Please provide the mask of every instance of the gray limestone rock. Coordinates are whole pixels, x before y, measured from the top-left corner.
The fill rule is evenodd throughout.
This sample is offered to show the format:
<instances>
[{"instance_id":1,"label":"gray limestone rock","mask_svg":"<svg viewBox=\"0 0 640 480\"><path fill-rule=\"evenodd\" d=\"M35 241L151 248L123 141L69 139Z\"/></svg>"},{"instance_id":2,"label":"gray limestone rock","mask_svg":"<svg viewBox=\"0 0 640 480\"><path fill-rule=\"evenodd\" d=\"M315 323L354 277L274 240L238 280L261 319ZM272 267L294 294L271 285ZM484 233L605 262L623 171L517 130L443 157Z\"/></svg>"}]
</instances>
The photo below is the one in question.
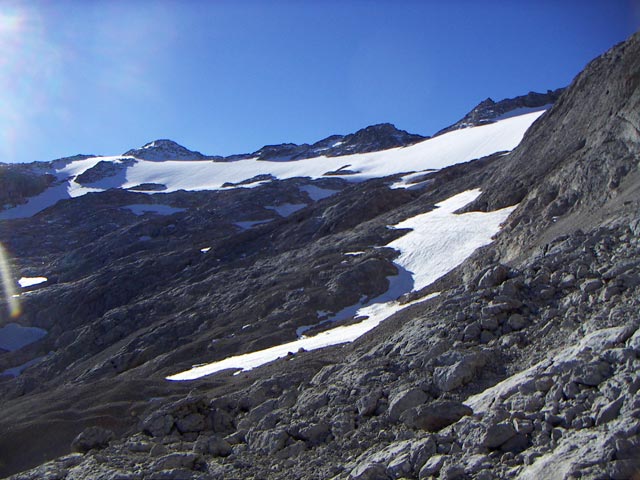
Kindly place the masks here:
<instances>
[{"instance_id":1,"label":"gray limestone rock","mask_svg":"<svg viewBox=\"0 0 640 480\"><path fill-rule=\"evenodd\" d=\"M392 421L398 421L402 413L407 410L423 403L429 398L427 394L420 389L412 388L399 391L390 398L388 413L389 419Z\"/></svg>"},{"instance_id":2,"label":"gray limestone rock","mask_svg":"<svg viewBox=\"0 0 640 480\"><path fill-rule=\"evenodd\" d=\"M487 448L492 449L498 448L514 437L517 433L513 425L505 422L492 425L488 427L482 440L482 445Z\"/></svg>"},{"instance_id":3,"label":"gray limestone rock","mask_svg":"<svg viewBox=\"0 0 640 480\"><path fill-rule=\"evenodd\" d=\"M93 426L85 429L79 435L75 437L71 444L72 450L76 452L85 453L93 449L101 449L106 447L115 436L113 431L97 426Z\"/></svg>"},{"instance_id":4,"label":"gray limestone rock","mask_svg":"<svg viewBox=\"0 0 640 480\"><path fill-rule=\"evenodd\" d=\"M449 425L456 422L464 416L473 415L473 410L467 406L459 402L451 401L437 401L432 403L419 405L403 412L400 418L408 427L418 429L434 432L438 431Z\"/></svg>"}]
</instances>

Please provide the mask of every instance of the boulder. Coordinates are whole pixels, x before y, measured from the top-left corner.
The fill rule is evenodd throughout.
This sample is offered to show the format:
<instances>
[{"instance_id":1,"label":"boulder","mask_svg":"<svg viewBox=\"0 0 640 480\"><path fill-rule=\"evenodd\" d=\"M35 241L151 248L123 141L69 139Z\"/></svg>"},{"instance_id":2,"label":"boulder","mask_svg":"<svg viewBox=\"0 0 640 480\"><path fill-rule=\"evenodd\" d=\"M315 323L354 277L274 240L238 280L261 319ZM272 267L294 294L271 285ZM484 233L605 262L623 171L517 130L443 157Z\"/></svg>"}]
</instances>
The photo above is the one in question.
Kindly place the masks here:
<instances>
[{"instance_id":1,"label":"boulder","mask_svg":"<svg viewBox=\"0 0 640 480\"><path fill-rule=\"evenodd\" d=\"M478 369L485 365L486 361L483 355L477 354L471 354L465 356L460 360L451 365L441 366L434 369L433 379L435 385L440 391L447 392L451 391L471 381L474 377Z\"/></svg>"},{"instance_id":2,"label":"boulder","mask_svg":"<svg viewBox=\"0 0 640 480\"><path fill-rule=\"evenodd\" d=\"M597 426L607 423L615 419L618 415L623 405L624 401L624 397L622 396L602 407L596 417L595 422Z\"/></svg>"},{"instance_id":3,"label":"boulder","mask_svg":"<svg viewBox=\"0 0 640 480\"><path fill-rule=\"evenodd\" d=\"M446 460L449 457L445 455L435 455L427 460L419 472L419 479L425 479L430 477L436 474L440 471Z\"/></svg>"},{"instance_id":4,"label":"boulder","mask_svg":"<svg viewBox=\"0 0 640 480\"><path fill-rule=\"evenodd\" d=\"M514 427L511 423L504 422L492 425L487 429L482 440L482 446L490 449L494 449L499 447L516 435L517 433Z\"/></svg>"},{"instance_id":5,"label":"boulder","mask_svg":"<svg viewBox=\"0 0 640 480\"><path fill-rule=\"evenodd\" d=\"M201 437L194 443L194 452L211 455L215 457L226 457L232 453L232 447L228 441L216 435L208 437Z\"/></svg>"},{"instance_id":6,"label":"boulder","mask_svg":"<svg viewBox=\"0 0 640 480\"><path fill-rule=\"evenodd\" d=\"M359 398L356 402L356 406L358 410L359 415L364 416L369 416L374 414L377 408L379 399L382 397L382 392L379 390L375 390Z\"/></svg>"},{"instance_id":7,"label":"boulder","mask_svg":"<svg viewBox=\"0 0 640 480\"><path fill-rule=\"evenodd\" d=\"M190 452L175 452L163 456L154 461L151 466L152 469L157 471L161 470L178 469L198 470L202 468L203 464L202 457L198 454Z\"/></svg>"},{"instance_id":8,"label":"boulder","mask_svg":"<svg viewBox=\"0 0 640 480\"><path fill-rule=\"evenodd\" d=\"M390 421L398 421L402 413L407 410L423 403L430 397L421 389L411 388L400 391L391 398L389 406L388 414Z\"/></svg>"},{"instance_id":9,"label":"boulder","mask_svg":"<svg viewBox=\"0 0 640 480\"><path fill-rule=\"evenodd\" d=\"M355 468L354 468L350 474L349 478L353 480L390 480L391 477L387 474L387 470L385 466L381 464L377 463L373 463L369 464L359 465Z\"/></svg>"},{"instance_id":10,"label":"boulder","mask_svg":"<svg viewBox=\"0 0 640 480\"><path fill-rule=\"evenodd\" d=\"M488 270L483 274L478 282L478 288L490 288L499 285L505 281L508 277L509 270L506 266L502 265L498 265L493 267Z\"/></svg>"},{"instance_id":11,"label":"boulder","mask_svg":"<svg viewBox=\"0 0 640 480\"><path fill-rule=\"evenodd\" d=\"M74 452L85 453L93 449L101 449L106 447L115 436L111 430L96 426L92 426L87 428L77 436L76 436L72 442L71 447Z\"/></svg>"},{"instance_id":12,"label":"boulder","mask_svg":"<svg viewBox=\"0 0 640 480\"><path fill-rule=\"evenodd\" d=\"M418 429L434 432L438 431L445 427L454 423L464 416L473 415L473 410L469 407L459 402L451 401L438 401L429 404L425 404L417 406L403 412L400 418L408 427Z\"/></svg>"}]
</instances>

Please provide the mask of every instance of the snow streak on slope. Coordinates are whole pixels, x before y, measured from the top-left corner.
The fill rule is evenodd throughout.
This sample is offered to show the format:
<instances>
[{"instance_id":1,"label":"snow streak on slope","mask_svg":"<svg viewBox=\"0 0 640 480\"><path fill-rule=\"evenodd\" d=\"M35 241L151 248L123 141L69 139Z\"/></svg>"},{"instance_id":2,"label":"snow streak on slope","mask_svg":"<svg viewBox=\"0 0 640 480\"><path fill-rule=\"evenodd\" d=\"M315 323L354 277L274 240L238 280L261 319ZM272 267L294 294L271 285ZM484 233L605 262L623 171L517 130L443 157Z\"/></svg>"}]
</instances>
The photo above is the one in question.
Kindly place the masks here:
<instances>
[{"instance_id":1,"label":"snow streak on slope","mask_svg":"<svg viewBox=\"0 0 640 480\"><path fill-rule=\"evenodd\" d=\"M47 277L22 277L18 280L18 284L23 288L25 288L43 283L49 280L48 279Z\"/></svg>"},{"instance_id":2,"label":"snow streak on slope","mask_svg":"<svg viewBox=\"0 0 640 480\"><path fill-rule=\"evenodd\" d=\"M309 337L303 337L295 341L263 350L227 358L223 360L204 365L167 377L170 380L193 380L226 369L236 369L249 370L302 349L311 350L353 341L378 325L391 315L411 305L402 305L395 299L411 290L419 290L462 263L475 249L489 242L513 208L508 208L493 212L475 212L457 215L453 213L479 196L479 189L458 194L438 204L435 210L401 222L396 227L415 229L388 245L400 250L401 254L396 263L401 274L391 278L389 291L366 305L349 307L335 315L336 319L344 320L344 313L354 317L367 316L367 320L351 325L337 327ZM408 270L414 280L409 282L402 273Z\"/></svg>"},{"instance_id":3,"label":"snow streak on slope","mask_svg":"<svg viewBox=\"0 0 640 480\"><path fill-rule=\"evenodd\" d=\"M285 162L273 162L251 159L228 162L215 162L207 160L181 161L148 161L122 157L97 157L73 162L54 172L60 183L23 205L1 212L0 219L25 217L33 215L62 199L76 197L91 192L105 190L109 188L130 188L143 184L161 184L166 186L163 192L171 192L183 189L191 191L222 189L225 183L236 184L261 175L269 175L279 179L299 177L321 178L327 173L355 182L401 173L438 169L485 156L500 151L511 150L516 147L527 129L543 112L539 111L506 119L484 126L458 130L406 147L340 157L321 157ZM118 163L117 173L87 186L76 183L73 179L101 161ZM347 163L351 172L342 176L334 173ZM241 187L258 186L263 181Z\"/></svg>"},{"instance_id":4,"label":"snow streak on slope","mask_svg":"<svg viewBox=\"0 0 640 480\"><path fill-rule=\"evenodd\" d=\"M438 208L433 211L408 219L394 226L394 228L410 228L414 230L387 245L400 251L401 255L394 261L413 274L414 281L414 290L418 291L448 272L461 263L478 248L491 242L492 237L515 207L508 207L491 213L473 212L456 215L452 213L476 199L480 195L481 191L477 189L458 194L436 205Z\"/></svg>"}]
</instances>

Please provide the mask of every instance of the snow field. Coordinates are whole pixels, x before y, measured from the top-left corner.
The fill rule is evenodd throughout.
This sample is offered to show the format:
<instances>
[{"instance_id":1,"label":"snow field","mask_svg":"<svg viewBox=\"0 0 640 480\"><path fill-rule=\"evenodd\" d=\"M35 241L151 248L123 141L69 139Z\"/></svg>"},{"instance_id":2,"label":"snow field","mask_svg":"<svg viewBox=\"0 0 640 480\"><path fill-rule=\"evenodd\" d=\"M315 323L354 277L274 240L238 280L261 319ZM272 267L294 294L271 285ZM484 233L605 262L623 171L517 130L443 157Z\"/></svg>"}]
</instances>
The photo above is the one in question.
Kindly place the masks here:
<instances>
[{"instance_id":1,"label":"snow field","mask_svg":"<svg viewBox=\"0 0 640 480\"><path fill-rule=\"evenodd\" d=\"M411 232L387 245L402 252L395 262L399 271L398 275L389 278L390 284L388 291L364 305L360 303L350 306L319 323L323 324L360 316L368 318L356 324L341 326L307 337L302 334L313 326L298 327L297 334L301 337L297 340L262 350L235 356L193 368L166 378L177 381L197 379L226 369L235 369L246 371L296 352L301 349L311 350L353 341L374 328L387 318L414 303L425 301L425 299L402 305L396 300L403 294L421 289L458 266L477 248L491 242L491 237L498 231L501 224L515 207L507 208L493 212L475 212L460 214L453 213L477 198L481 190L471 190L456 195L436 205L437 209L400 222L393 228L412 228Z\"/></svg>"},{"instance_id":2,"label":"snow field","mask_svg":"<svg viewBox=\"0 0 640 480\"><path fill-rule=\"evenodd\" d=\"M110 188L131 188L144 183L166 184L166 193L182 190L194 191L223 189L222 185L226 183L238 183L260 175L271 175L279 180L297 177L322 178L325 173L338 170L346 164L351 164L350 170L358 172L338 177L355 182L396 174L438 169L516 147L527 129L544 111L542 110L500 120L496 123L454 131L407 147L339 157L318 157L294 161L274 162L251 159L228 162L215 162L208 160L180 160L154 161L138 160L125 167L125 171L100 181L100 188L83 186L72 180L101 161L123 162L134 157L96 157L72 162L54 172L60 182L22 205L0 212L0 220L4 219L29 217L65 198L70 198ZM314 200L321 199L325 189L306 190ZM261 181L243 188L265 183Z\"/></svg>"}]
</instances>

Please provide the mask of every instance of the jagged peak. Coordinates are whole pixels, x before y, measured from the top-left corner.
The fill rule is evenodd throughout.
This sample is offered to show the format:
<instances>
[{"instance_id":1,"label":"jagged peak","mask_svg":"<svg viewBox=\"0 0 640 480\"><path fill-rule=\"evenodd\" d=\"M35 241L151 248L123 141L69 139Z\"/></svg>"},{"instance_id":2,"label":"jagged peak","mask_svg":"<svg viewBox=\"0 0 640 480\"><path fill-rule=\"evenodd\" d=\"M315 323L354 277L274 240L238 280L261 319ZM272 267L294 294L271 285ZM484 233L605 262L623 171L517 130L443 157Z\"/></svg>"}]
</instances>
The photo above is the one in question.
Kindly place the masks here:
<instances>
[{"instance_id":1,"label":"jagged peak","mask_svg":"<svg viewBox=\"0 0 640 480\"><path fill-rule=\"evenodd\" d=\"M440 135L455 130L492 123L496 119L501 116L520 108L541 108L546 105L553 104L558 98L565 88L560 88L555 90L549 90L545 93L535 92L531 91L526 94L512 98L506 98L496 102L490 96L479 103L459 121L437 132L434 136Z\"/></svg>"},{"instance_id":2,"label":"jagged peak","mask_svg":"<svg viewBox=\"0 0 640 480\"><path fill-rule=\"evenodd\" d=\"M137 149L133 149L129 150L122 155L127 156L132 156L140 159L160 161L165 160L201 160L219 157L209 157L197 151L192 151L172 140L168 139L157 139L143 145L143 146Z\"/></svg>"},{"instance_id":3,"label":"jagged peak","mask_svg":"<svg viewBox=\"0 0 640 480\"><path fill-rule=\"evenodd\" d=\"M141 147L142 149L157 148L164 148L168 147L179 148L187 150L186 148L174 141L169 139L158 139L145 144Z\"/></svg>"}]
</instances>

